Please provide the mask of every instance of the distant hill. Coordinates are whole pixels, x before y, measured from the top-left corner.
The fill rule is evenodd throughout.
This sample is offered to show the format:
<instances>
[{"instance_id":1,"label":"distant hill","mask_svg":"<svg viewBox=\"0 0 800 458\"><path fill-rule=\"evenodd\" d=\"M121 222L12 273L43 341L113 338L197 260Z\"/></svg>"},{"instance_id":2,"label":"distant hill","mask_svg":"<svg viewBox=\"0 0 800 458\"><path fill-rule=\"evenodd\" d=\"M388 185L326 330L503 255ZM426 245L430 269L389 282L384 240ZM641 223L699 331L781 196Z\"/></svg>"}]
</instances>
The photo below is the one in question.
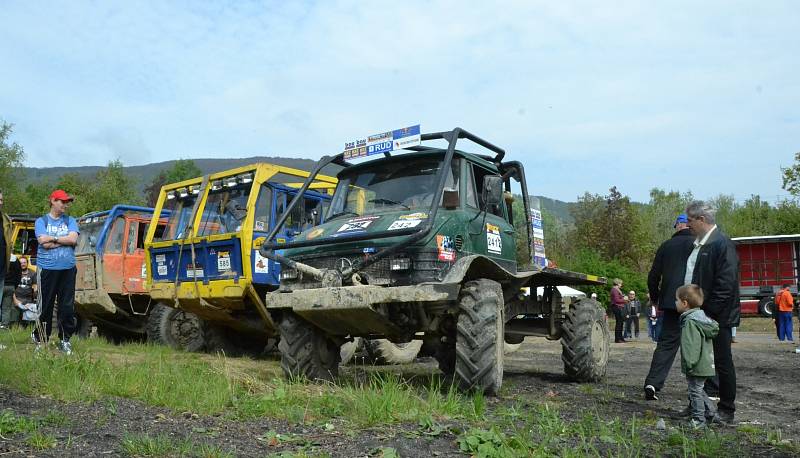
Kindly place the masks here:
<instances>
[{"instance_id":1,"label":"distant hill","mask_svg":"<svg viewBox=\"0 0 800 458\"><path fill-rule=\"evenodd\" d=\"M309 159L257 156L246 158L212 159L193 159L196 166L205 174L213 173L258 162L263 162L310 171L313 167L316 161ZM35 168L23 168L27 181L55 181L62 175L68 173L74 173L81 176L90 177L106 167L102 166L82 166L80 167L57 167ZM148 185L159 172L172 166L176 161L172 160L138 166L125 166L125 173L136 179L141 190ZM335 175L338 169L337 165L324 168L323 173Z\"/></svg>"},{"instance_id":2,"label":"distant hill","mask_svg":"<svg viewBox=\"0 0 800 458\"><path fill-rule=\"evenodd\" d=\"M265 162L310 171L316 162L310 159L258 156L244 158L214 159L192 159L203 174L207 174L242 166L258 162ZM81 166L79 167L63 167L23 168L26 181L49 181L54 182L63 174L72 173L89 178L105 167L101 166ZM172 167L175 161L167 161L136 166L126 166L125 170L128 175L136 179L140 189L144 189L160 171ZM569 211L573 203L561 201L543 196L531 196L539 199L541 208L547 211L566 223L573 223L573 218ZM334 176L340 168L336 166L328 166L322 172Z\"/></svg>"}]
</instances>

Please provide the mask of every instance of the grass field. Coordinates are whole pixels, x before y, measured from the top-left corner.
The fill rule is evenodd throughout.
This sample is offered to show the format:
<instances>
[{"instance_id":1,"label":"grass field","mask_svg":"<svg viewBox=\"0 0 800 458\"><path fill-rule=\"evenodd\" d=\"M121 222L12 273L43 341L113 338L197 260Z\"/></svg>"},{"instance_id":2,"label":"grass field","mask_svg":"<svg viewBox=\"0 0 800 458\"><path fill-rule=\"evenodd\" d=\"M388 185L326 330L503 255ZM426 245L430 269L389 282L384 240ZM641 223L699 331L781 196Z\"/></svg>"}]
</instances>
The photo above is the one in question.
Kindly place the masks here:
<instances>
[{"instance_id":1,"label":"grass field","mask_svg":"<svg viewBox=\"0 0 800 458\"><path fill-rule=\"evenodd\" d=\"M772 431L749 425L734 435L729 431L696 431L674 427L667 435L654 433L658 418L652 411L641 416L616 415L611 417L595 408L577 408L549 395L532 401L516 401L513 393L500 394L503 402L472 393L461 393L430 373L411 376L387 370L346 370L338 384L311 384L298 380L285 382L276 361L177 352L164 347L145 344L114 345L96 337L74 342L74 354L67 358L51 347L35 355L26 331L16 330L0 334L0 343L6 346L0 358L0 384L23 394L47 397L66 402L108 402L111 407L115 398L135 399L148 405L204 416L219 416L234 422L266 417L286 420L289 424L312 425L326 430L334 421L356 438L364 428L400 428L411 439L454 436L454 445L461 453L482 457L540 456L640 456L666 453L677 456L726 456L745 440L751 445L776 447L780 450L799 451L779 442ZM160 435L129 434L118 445L118 452L131 456L231 456L216 445L201 445ZM64 421L55 410L48 416L24 418L5 412L0 415L0 435L22 435L31 449L43 450L56 448L56 438L43 427ZM309 448L297 434L272 431L266 441L296 445L295 456L325 456L327 451ZM578 385L579 396L591 399L592 405L604 406L618 397L611 385ZM375 456L398 456L390 449L376 452Z\"/></svg>"}]
</instances>

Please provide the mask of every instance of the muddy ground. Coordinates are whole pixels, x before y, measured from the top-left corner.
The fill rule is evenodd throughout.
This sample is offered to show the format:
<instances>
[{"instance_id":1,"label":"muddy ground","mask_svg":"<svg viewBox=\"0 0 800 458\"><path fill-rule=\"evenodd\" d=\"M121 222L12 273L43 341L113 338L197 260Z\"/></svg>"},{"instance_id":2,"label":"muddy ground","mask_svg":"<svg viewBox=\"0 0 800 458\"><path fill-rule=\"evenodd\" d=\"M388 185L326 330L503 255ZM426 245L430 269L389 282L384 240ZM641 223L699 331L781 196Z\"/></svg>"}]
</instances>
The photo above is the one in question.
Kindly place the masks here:
<instances>
[{"instance_id":1,"label":"muddy ground","mask_svg":"<svg viewBox=\"0 0 800 458\"><path fill-rule=\"evenodd\" d=\"M120 444L127 433L155 435L163 434L175 439L208 444L236 456L261 456L295 450L307 450L311 455L322 454L346 457L379 456L378 447L393 447L400 456L461 456L453 434L447 433L428 438L414 437L415 425L397 425L353 431L334 418L327 427L304 426L272 419L242 422L211 416L199 416L150 407L136 401L116 399L87 404L62 402L20 395L3 388L0 392L0 410L8 410L19 416L36 417L54 410L65 414L71 420L63 425L42 427L44 432L56 435L58 448L36 452L27 445L24 436L0 437L0 456L118 456L123 454ZM678 358L659 401L644 401L642 393L642 384L655 344L644 337L640 340L625 344L613 344L607 382L593 390L567 381L562 374L559 343L535 339L527 339L519 351L507 357L503 396L490 402L490 411L500 405L534 405L545 400L555 403L565 417L590 407L606 419L654 416L665 419L669 426L683 423L678 412L685 404L685 382L681 375ZM797 345L778 342L773 334L740 331L734 351L738 382L736 423L780 428L784 439L799 443L800 437L800 355L794 352ZM741 449L741 456L787 456L787 451L763 446ZM400 371L409 374L436 371L433 361L424 360ZM270 431L302 438L302 443L273 441L267 436ZM254 364L278 364L274 361L255 361ZM651 427L648 434L664 434ZM736 428L726 428L726 432L735 433Z\"/></svg>"}]
</instances>

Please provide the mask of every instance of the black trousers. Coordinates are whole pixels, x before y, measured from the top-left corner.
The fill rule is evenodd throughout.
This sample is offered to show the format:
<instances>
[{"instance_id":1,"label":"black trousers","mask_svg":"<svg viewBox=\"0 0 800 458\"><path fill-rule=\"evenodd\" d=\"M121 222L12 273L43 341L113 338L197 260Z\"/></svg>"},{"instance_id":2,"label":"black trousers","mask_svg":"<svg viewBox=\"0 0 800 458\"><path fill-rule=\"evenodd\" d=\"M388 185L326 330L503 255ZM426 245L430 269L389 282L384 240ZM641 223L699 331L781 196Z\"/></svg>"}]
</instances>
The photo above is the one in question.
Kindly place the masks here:
<instances>
[{"instance_id":1,"label":"black trousers","mask_svg":"<svg viewBox=\"0 0 800 458\"><path fill-rule=\"evenodd\" d=\"M615 343L623 341L623 327L625 319L623 310L620 308L612 305L615 321Z\"/></svg>"},{"instance_id":2,"label":"black trousers","mask_svg":"<svg viewBox=\"0 0 800 458\"><path fill-rule=\"evenodd\" d=\"M718 394L720 400L718 403L718 410L733 414L735 410L736 386L736 378L735 369L732 356L731 345L732 336L730 327L720 327L717 337L713 340L714 358L714 362L717 376L706 380L705 387L705 392Z\"/></svg>"},{"instance_id":3,"label":"black trousers","mask_svg":"<svg viewBox=\"0 0 800 458\"><path fill-rule=\"evenodd\" d=\"M39 319L45 332L45 337L49 339L52 329L52 321L54 305L58 300L58 335L61 340L69 340L76 329L77 325L74 309L74 304L76 273L76 267L64 270L38 269L37 273L38 277L37 282L39 286L39 295L41 311ZM34 332L37 340L40 342L44 341L37 328Z\"/></svg>"},{"instance_id":4,"label":"black trousers","mask_svg":"<svg viewBox=\"0 0 800 458\"><path fill-rule=\"evenodd\" d=\"M675 310L665 309L663 312L662 327L657 346L653 354L649 371L646 377L644 385L652 385L658 392L662 389L673 363L680 346L680 339L681 335L680 326L680 314Z\"/></svg>"}]
</instances>

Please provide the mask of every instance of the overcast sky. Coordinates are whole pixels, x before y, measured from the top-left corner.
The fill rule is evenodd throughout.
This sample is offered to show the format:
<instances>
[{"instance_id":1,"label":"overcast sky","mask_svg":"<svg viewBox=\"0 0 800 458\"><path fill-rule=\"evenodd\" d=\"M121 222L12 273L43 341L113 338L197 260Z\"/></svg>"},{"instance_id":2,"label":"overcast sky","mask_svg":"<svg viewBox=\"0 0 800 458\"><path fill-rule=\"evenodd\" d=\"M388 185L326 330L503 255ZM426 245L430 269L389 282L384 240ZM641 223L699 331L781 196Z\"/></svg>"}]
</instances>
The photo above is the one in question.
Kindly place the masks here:
<instances>
[{"instance_id":1,"label":"overcast sky","mask_svg":"<svg viewBox=\"0 0 800 458\"><path fill-rule=\"evenodd\" d=\"M772 201L784 195L779 172L800 149L800 7L796 1L647 2L347 2L234 2L123 1L61 2L2 1L0 26L0 118L15 124L13 139L25 148L28 166L102 165L118 157L128 166L179 158L244 157L259 155L315 158L341 150L345 141L420 122L424 132L462 127L508 149L507 157L524 161L531 192L571 201L585 191L603 194L613 185L637 200L646 201L650 187L692 191L701 199L727 192L742 200L755 193Z\"/></svg>"}]
</instances>

